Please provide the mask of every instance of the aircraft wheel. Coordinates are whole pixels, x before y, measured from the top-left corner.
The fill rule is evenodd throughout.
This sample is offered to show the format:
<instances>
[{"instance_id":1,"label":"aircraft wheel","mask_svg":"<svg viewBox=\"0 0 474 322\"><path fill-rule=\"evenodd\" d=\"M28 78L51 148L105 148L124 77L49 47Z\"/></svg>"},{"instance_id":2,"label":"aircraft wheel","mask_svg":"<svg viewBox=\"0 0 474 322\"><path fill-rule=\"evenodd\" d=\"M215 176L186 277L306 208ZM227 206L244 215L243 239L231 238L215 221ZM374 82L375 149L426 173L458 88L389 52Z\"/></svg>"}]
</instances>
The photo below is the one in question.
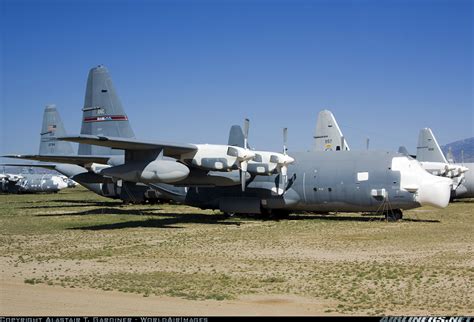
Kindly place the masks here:
<instances>
[{"instance_id":1,"label":"aircraft wheel","mask_svg":"<svg viewBox=\"0 0 474 322\"><path fill-rule=\"evenodd\" d=\"M289 212L285 210L280 209L276 210L272 210L271 214L272 216L270 217L277 219L288 219L289 216Z\"/></svg>"},{"instance_id":2,"label":"aircraft wheel","mask_svg":"<svg viewBox=\"0 0 474 322\"><path fill-rule=\"evenodd\" d=\"M385 214L387 221L392 222L394 222L402 219L403 218L403 214L401 210L399 209L395 209L393 210L387 211Z\"/></svg>"},{"instance_id":3,"label":"aircraft wheel","mask_svg":"<svg viewBox=\"0 0 474 322\"><path fill-rule=\"evenodd\" d=\"M271 218L272 214L272 210L271 209L261 208L261 213L256 216L263 219L267 219Z\"/></svg>"},{"instance_id":4,"label":"aircraft wheel","mask_svg":"<svg viewBox=\"0 0 474 322\"><path fill-rule=\"evenodd\" d=\"M268 209L262 208L261 211L260 217L266 219L277 219L275 220L283 219L287 219L289 215L289 212L283 209Z\"/></svg>"}]
</instances>

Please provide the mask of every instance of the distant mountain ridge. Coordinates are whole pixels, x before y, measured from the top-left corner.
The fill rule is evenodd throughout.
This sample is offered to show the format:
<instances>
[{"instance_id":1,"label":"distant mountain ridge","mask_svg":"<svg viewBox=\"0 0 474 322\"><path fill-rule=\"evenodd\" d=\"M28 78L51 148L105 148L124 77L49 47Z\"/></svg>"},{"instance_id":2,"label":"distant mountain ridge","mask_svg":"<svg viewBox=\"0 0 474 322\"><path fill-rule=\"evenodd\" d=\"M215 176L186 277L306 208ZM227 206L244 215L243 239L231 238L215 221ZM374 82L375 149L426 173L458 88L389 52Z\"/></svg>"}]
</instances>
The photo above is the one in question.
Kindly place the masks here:
<instances>
[{"instance_id":1,"label":"distant mountain ridge","mask_svg":"<svg viewBox=\"0 0 474 322\"><path fill-rule=\"evenodd\" d=\"M441 146L441 149L446 156L450 147L456 163L467 162L474 162L474 137L473 137L457 141ZM463 152L463 158L461 150Z\"/></svg>"}]
</instances>

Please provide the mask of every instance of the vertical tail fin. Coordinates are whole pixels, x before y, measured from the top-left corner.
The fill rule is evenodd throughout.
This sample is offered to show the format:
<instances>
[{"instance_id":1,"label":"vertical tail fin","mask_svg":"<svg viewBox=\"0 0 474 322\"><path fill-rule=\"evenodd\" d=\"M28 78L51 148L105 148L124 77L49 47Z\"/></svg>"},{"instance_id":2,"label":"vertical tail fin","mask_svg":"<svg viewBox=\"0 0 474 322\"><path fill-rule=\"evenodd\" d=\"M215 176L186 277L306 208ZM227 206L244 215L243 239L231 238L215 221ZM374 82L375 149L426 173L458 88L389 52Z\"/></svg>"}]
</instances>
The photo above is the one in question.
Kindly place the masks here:
<instances>
[{"instance_id":1,"label":"vertical tail fin","mask_svg":"<svg viewBox=\"0 0 474 322\"><path fill-rule=\"evenodd\" d=\"M67 135L61 118L57 110L55 105L47 105L44 110L42 128L40 135L40 140L39 155L70 155L74 154L72 145L70 142L62 141L58 141L57 138L58 137Z\"/></svg>"},{"instance_id":2,"label":"vertical tail fin","mask_svg":"<svg viewBox=\"0 0 474 322\"><path fill-rule=\"evenodd\" d=\"M106 67L99 65L98 67L92 68L89 72L86 89L83 111L81 134L99 135L126 138L133 138L134 134L119 98L113 85L112 80ZM111 148L79 144L79 155L102 155L121 154L123 151L113 150Z\"/></svg>"},{"instance_id":3,"label":"vertical tail fin","mask_svg":"<svg viewBox=\"0 0 474 322\"><path fill-rule=\"evenodd\" d=\"M244 135L242 129L239 125L233 125L230 130L229 134L228 145L232 146L243 147L244 147L245 143L244 142L245 140Z\"/></svg>"},{"instance_id":4,"label":"vertical tail fin","mask_svg":"<svg viewBox=\"0 0 474 322\"><path fill-rule=\"evenodd\" d=\"M417 153L417 160L421 162L425 161L430 162L437 162L448 163L435 137L430 128L425 128L420 131L418 140Z\"/></svg>"},{"instance_id":5,"label":"vertical tail fin","mask_svg":"<svg viewBox=\"0 0 474 322\"><path fill-rule=\"evenodd\" d=\"M350 150L349 146L342 133L333 114L328 110L321 110L318 116L314 138L313 151L327 151L346 150Z\"/></svg>"}]
</instances>

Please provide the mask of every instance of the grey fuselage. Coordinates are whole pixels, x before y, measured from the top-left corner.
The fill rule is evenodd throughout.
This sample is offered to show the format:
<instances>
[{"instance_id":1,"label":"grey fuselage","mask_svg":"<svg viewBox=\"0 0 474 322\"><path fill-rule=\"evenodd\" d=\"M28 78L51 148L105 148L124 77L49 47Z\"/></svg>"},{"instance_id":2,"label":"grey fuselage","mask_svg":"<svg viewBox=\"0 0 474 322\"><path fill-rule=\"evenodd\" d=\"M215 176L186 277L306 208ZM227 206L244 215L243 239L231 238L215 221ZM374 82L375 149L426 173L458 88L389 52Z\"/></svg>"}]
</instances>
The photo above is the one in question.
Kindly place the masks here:
<instances>
[{"instance_id":1,"label":"grey fuselage","mask_svg":"<svg viewBox=\"0 0 474 322\"><path fill-rule=\"evenodd\" d=\"M261 208L274 209L283 209L293 211L312 211L319 212L338 211L342 212L359 211L379 211L388 200L392 209L408 209L419 207L421 203L415 202L414 194L402 189L400 185L400 171L391 171L392 159L401 155L393 152L375 151L349 151L327 152L312 151L290 154L295 158L296 162L290 166L288 172L289 182L287 190L284 195L279 195L276 188L280 180L279 175L265 176L256 176L254 180L249 183L245 192L240 191L240 186L206 188L202 187L189 189L186 198L187 204L203 208L219 209L226 212L245 213L251 213L260 212ZM373 197L374 191L385 189L386 198L377 195ZM358 180L358 173L368 173L368 180Z\"/></svg>"}]
</instances>

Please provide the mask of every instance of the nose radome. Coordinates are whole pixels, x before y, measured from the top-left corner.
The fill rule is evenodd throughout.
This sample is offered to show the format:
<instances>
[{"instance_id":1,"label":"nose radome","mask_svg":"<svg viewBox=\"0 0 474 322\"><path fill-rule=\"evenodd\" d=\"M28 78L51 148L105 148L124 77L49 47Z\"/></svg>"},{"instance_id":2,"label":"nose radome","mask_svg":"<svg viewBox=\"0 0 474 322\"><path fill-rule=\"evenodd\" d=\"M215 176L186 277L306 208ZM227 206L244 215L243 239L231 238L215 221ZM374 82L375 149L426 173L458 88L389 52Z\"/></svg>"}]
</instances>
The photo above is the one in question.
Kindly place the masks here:
<instances>
[{"instance_id":1,"label":"nose radome","mask_svg":"<svg viewBox=\"0 0 474 322\"><path fill-rule=\"evenodd\" d=\"M452 184L452 180L447 178L439 177L435 177L428 180L423 180L422 184L421 184L417 194L416 201L418 202L423 206L427 205L439 208L445 208L449 203L451 192Z\"/></svg>"}]
</instances>

